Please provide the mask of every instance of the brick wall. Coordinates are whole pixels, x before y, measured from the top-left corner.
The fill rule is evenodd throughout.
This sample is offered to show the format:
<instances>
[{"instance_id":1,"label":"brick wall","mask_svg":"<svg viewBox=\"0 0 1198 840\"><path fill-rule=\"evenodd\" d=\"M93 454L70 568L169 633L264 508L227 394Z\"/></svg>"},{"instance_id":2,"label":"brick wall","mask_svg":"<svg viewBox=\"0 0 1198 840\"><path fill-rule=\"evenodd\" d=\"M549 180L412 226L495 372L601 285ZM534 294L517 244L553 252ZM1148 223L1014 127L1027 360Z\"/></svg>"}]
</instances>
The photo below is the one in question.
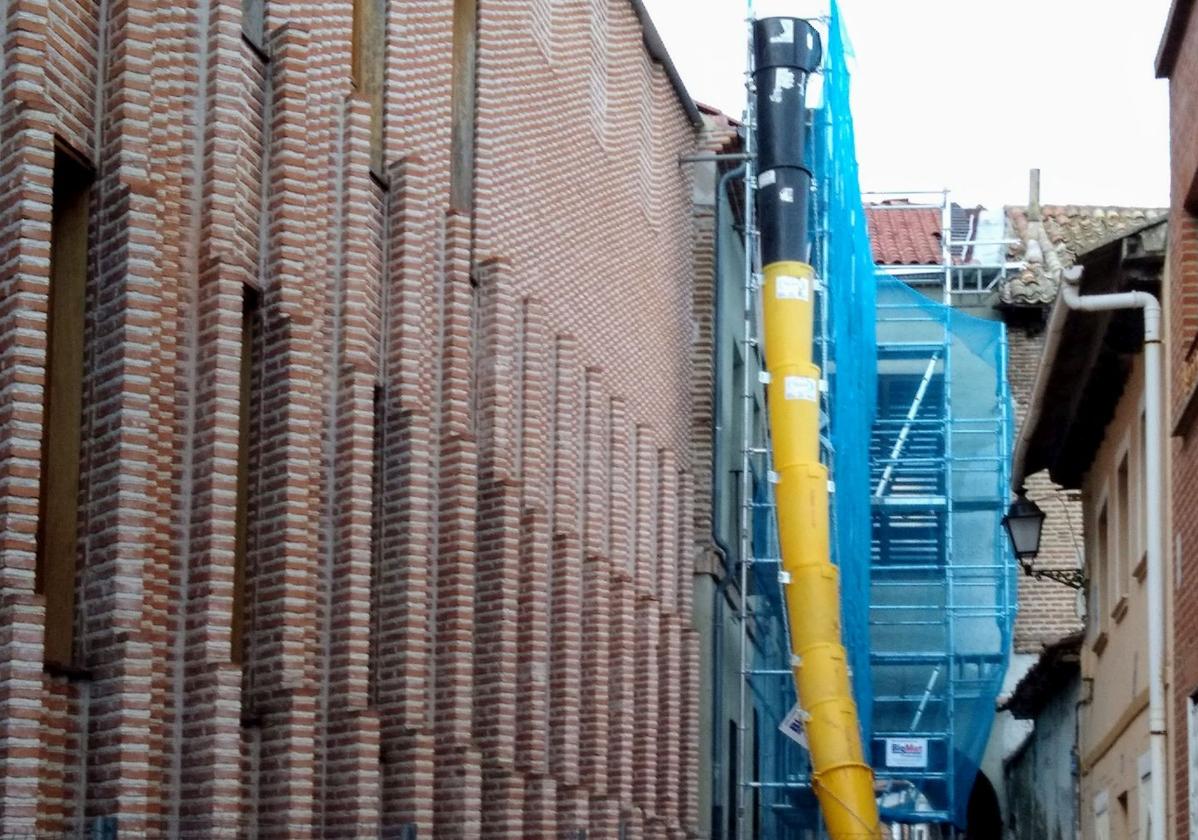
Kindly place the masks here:
<instances>
[{"instance_id":1,"label":"brick wall","mask_svg":"<svg viewBox=\"0 0 1198 840\"><path fill-rule=\"evenodd\" d=\"M1174 695L1171 746L1173 781L1173 806L1177 837L1190 837L1188 798L1190 781L1188 773L1187 710L1189 699L1198 689L1198 595L1191 584L1198 572L1198 503L1198 449L1192 421L1182 428L1177 425L1198 381L1198 354L1194 347L1198 331L1198 220L1194 215L1198 181L1198 153L1192 141L1198 131L1198 17L1192 10L1177 23L1184 27L1182 41L1169 76L1170 103L1171 199L1167 271L1166 314L1172 422L1167 418L1167 426L1181 436L1173 438L1171 465L1172 543L1167 549L1174 562L1172 658Z\"/></svg>"},{"instance_id":2,"label":"brick wall","mask_svg":"<svg viewBox=\"0 0 1198 840\"><path fill-rule=\"evenodd\" d=\"M662 68L646 57L636 14L626 1L481 0L479 11L474 213L449 208L453 0L388 5L383 173L370 172L370 105L349 84L352 2L269 3L263 56L242 38L241 2L161 4L8 0L4 30L5 97L0 102L0 232L6 245L0 267L0 583L0 834L63 831L104 816L129 836L389 836L414 823L423 837L554 837L585 828L591 838L687 836L695 832L696 739L697 643L689 614L696 492L691 459L693 307L691 181L676 159L700 142ZM43 671L43 602L33 586L43 399L50 194L55 140L96 167L89 275L75 670ZM244 665L232 653L243 288L262 293L253 345Z\"/></svg>"},{"instance_id":3,"label":"brick wall","mask_svg":"<svg viewBox=\"0 0 1198 840\"><path fill-rule=\"evenodd\" d=\"M1040 580L1024 575L1021 570L1018 579L1018 613L1015 626L1014 649L1016 653L1038 653L1046 645L1081 628L1075 591L1050 580ZM1082 557L1082 508L1077 494L1067 492L1053 483L1044 471L1027 478L1026 485L1029 498L1035 500L1047 514L1041 536L1041 550L1036 563L1047 568L1077 568ZM1030 328L1011 324L1008 335L1008 377L1015 406L1016 424L1021 425L1026 414L1043 348L1044 338L1042 327Z\"/></svg>"}]
</instances>

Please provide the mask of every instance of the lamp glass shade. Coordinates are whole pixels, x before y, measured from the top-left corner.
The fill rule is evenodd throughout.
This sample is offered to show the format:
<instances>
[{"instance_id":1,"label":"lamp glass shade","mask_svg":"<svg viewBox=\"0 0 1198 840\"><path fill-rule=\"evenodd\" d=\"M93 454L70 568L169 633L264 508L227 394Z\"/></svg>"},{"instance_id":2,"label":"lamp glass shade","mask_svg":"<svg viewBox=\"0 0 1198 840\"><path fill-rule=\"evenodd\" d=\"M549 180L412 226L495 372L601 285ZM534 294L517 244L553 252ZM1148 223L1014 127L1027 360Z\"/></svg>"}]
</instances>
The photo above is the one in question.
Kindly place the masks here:
<instances>
[{"instance_id":1,"label":"lamp glass shade","mask_svg":"<svg viewBox=\"0 0 1198 840\"><path fill-rule=\"evenodd\" d=\"M1021 494L1011 505L1003 520L1003 524L1009 535L1016 557L1022 560L1035 558L1039 552L1042 528L1045 517L1044 513L1034 502L1027 499Z\"/></svg>"}]
</instances>

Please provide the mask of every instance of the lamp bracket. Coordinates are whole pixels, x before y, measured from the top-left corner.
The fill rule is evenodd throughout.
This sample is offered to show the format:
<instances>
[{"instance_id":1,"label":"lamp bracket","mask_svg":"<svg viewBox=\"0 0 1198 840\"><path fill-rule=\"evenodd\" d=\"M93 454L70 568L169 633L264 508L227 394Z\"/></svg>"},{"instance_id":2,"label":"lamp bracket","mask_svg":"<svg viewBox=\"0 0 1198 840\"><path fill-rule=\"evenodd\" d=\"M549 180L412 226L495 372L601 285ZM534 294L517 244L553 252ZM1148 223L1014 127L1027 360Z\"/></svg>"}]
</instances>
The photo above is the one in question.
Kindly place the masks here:
<instances>
[{"instance_id":1,"label":"lamp bracket","mask_svg":"<svg viewBox=\"0 0 1198 840\"><path fill-rule=\"evenodd\" d=\"M1080 590L1085 587L1086 578L1083 569L1061 569L1055 568L1043 569L1025 568L1026 573L1036 579L1044 579L1051 580L1073 589Z\"/></svg>"}]
</instances>

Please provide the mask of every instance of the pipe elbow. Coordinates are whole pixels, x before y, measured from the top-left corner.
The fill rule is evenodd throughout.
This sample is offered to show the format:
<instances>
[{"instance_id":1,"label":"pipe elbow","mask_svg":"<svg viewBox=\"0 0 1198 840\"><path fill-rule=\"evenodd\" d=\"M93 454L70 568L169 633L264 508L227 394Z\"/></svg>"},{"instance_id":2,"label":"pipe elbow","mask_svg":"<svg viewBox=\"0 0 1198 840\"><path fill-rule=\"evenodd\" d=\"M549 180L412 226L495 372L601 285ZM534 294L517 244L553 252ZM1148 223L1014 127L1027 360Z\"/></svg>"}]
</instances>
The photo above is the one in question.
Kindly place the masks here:
<instances>
[{"instance_id":1,"label":"pipe elbow","mask_svg":"<svg viewBox=\"0 0 1198 840\"><path fill-rule=\"evenodd\" d=\"M1145 298L1144 309L1145 342L1160 342L1162 338L1162 307L1159 300L1152 294L1145 292L1138 292Z\"/></svg>"}]
</instances>

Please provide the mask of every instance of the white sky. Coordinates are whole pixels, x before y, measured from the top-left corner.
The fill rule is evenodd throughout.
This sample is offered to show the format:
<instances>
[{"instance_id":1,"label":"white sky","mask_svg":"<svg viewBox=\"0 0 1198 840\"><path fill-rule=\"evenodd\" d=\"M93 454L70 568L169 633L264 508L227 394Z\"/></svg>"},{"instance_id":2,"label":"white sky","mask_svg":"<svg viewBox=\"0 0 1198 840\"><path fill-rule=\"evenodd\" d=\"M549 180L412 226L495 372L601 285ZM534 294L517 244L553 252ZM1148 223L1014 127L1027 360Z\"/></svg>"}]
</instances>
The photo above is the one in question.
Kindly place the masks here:
<instances>
[{"instance_id":1,"label":"white sky","mask_svg":"<svg viewBox=\"0 0 1198 840\"><path fill-rule=\"evenodd\" d=\"M1041 197L1044 203L1168 205L1168 133L1167 82L1154 79L1154 60L1170 0L840 0L855 58L853 106L863 190L952 189L956 201L994 206L1027 202L1028 169L1038 166L1042 171ZM739 118L742 111L746 0L644 0L692 96ZM813 0L757 0L757 14L812 14Z\"/></svg>"}]
</instances>

